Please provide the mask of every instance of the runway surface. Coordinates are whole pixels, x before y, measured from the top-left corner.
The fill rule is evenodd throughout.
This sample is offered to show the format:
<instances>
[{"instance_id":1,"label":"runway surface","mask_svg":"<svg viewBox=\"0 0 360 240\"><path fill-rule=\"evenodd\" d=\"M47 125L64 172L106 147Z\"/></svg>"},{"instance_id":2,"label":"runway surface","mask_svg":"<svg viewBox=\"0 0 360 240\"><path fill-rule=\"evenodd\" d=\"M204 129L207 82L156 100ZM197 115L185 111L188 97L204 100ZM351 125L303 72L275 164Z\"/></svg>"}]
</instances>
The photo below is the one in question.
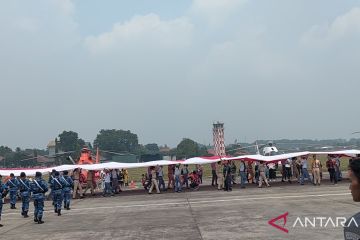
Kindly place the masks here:
<instances>
[{"instance_id":1,"label":"runway surface","mask_svg":"<svg viewBox=\"0 0 360 240\"><path fill-rule=\"evenodd\" d=\"M17 210L10 210L8 205L4 205L2 222L5 226L0 229L1 239L85 239L89 240L98 239L222 239L343 239L343 227L321 226L303 228L299 225L292 227L298 217L303 218L324 217L349 217L360 211L360 205L353 202L348 188L349 180L344 180L336 186L325 183L321 186L276 183L270 188L264 188L260 189L253 186L241 190L236 184L232 192L219 191L209 187L203 188L196 192L188 191L181 193L167 192L163 194L142 194L138 191L133 193L129 192L106 198L99 197L74 200L70 211L63 210L63 215L59 217L54 214L50 201L46 202L45 224L39 225L33 222L33 207L31 202L30 213L30 218L24 220L20 214L20 203ZM284 228L289 229L287 233L269 225L268 221L288 211L287 222ZM277 224L283 227L283 220L278 220Z\"/></svg>"}]
</instances>

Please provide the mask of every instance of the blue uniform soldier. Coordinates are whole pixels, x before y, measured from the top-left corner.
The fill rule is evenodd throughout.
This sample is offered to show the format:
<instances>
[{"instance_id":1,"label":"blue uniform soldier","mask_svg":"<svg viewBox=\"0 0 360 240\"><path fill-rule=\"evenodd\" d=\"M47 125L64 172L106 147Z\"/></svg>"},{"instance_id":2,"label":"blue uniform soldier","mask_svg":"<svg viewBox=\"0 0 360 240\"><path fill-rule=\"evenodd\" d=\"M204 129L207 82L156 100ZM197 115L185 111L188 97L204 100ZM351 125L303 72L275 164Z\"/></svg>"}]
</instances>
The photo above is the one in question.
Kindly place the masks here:
<instances>
[{"instance_id":1,"label":"blue uniform soldier","mask_svg":"<svg viewBox=\"0 0 360 240\"><path fill-rule=\"evenodd\" d=\"M54 194L52 190L52 184L51 186L52 181L55 176L55 174L56 170L54 168L49 176L48 183L48 185L50 189L50 195L49 193L48 197L51 197L52 201L52 205L54 206Z\"/></svg>"},{"instance_id":2,"label":"blue uniform soldier","mask_svg":"<svg viewBox=\"0 0 360 240\"><path fill-rule=\"evenodd\" d=\"M35 206L34 215L34 222L36 222L39 224L45 223L42 221L44 204L45 194L48 190L48 187L46 182L42 179L42 175L41 172L36 172L35 178L30 184L30 188L32 193L32 197L34 201L34 208Z\"/></svg>"},{"instance_id":3,"label":"blue uniform soldier","mask_svg":"<svg viewBox=\"0 0 360 240\"><path fill-rule=\"evenodd\" d=\"M0 174L0 220L1 222L1 216L3 203L3 199L6 195L7 193L7 189L6 185L2 183L2 177ZM4 226L0 223L0 227L2 227Z\"/></svg>"},{"instance_id":4,"label":"blue uniform soldier","mask_svg":"<svg viewBox=\"0 0 360 240\"><path fill-rule=\"evenodd\" d=\"M17 194L19 183L18 181L15 177L13 173L10 174L10 178L5 184L9 191L10 195L10 199L11 209L16 209L15 205L16 205L17 198Z\"/></svg>"},{"instance_id":5,"label":"blue uniform soldier","mask_svg":"<svg viewBox=\"0 0 360 240\"><path fill-rule=\"evenodd\" d=\"M73 182L72 178L68 176L68 171L63 171L63 175L60 179L62 184L63 184L63 191L64 207L66 210L70 210L70 202L72 197L72 193L71 193L73 186Z\"/></svg>"},{"instance_id":6,"label":"blue uniform soldier","mask_svg":"<svg viewBox=\"0 0 360 240\"><path fill-rule=\"evenodd\" d=\"M57 215L60 216L61 216L61 212L63 196L63 186L64 188L62 181L61 181L59 172L56 171L54 176L51 182L51 189L53 194L54 208L55 213L59 214Z\"/></svg>"},{"instance_id":7,"label":"blue uniform soldier","mask_svg":"<svg viewBox=\"0 0 360 240\"><path fill-rule=\"evenodd\" d=\"M19 180L19 188L20 194L22 201L22 210L21 214L24 218L28 218L29 217L28 214L30 198L31 193L30 188L30 182L27 178L26 180L26 176L25 172L21 172Z\"/></svg>"}]
</instances>

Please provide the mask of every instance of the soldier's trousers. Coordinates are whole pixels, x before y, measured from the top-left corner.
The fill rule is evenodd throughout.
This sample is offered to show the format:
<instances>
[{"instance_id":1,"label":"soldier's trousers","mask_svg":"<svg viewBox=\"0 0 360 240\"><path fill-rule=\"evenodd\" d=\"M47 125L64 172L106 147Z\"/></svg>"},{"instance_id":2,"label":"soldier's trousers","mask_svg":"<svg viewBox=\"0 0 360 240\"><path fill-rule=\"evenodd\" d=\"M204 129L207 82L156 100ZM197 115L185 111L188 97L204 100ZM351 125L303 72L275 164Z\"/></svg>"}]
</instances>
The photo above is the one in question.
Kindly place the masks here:
<instances>
[{"instance_id":1,"label":"soldier's trousers","mask_svg":"<svg viewBox=\"0 0 360 240\"><path fill-rule=\"evenodd\" d=\"M43 215L44 207L44 199L43 197L41 198L35 198L34 201L34 217L38 219L41 219Z\"/></svg>"},{"instance_id":2,"label":"soldier's trousers","mask_svg":"<svg viewBox=\"0 0 360 240\"><path fill-rule=\"evenodd\" d=\"M152 183L150 188L149 192L150 194L153 190L155 186L157 193L161 193L160 192L157 181L156 179L152 179L151 182Z\"/></svg>"},{"instance_id":3,"label":"soldier's trousers","mask_svg":"<svg viewBox=\"0 0 360 240\"><path fill-rule=\"evenodd\" d=\"M266 177L264 172L260 172L259 187L262 187L262 182L264 181L267 186L269 186L269 184Z\"/></svg>"},{"instance_id":4,"label":"soldier's trousers","mask_svg":"<svg viewBox=\"0 0 360 240\"><path fill-rule=\"evenodd\" d=\"M64 205L65 207L69 207L70 206L71 196L72 198L71 189L67 189L69 190L63 190L63 195Z\"/></svg>"},{"instance_id":5,"label":"soldier's trousers","mask_svg":"<svg viewBox=\"0 0 360 240\"><path fill-rule=\"evenodd\" d=\"M219 174L218 177L218 190L221 190L224 186L224 178L223 174Z\"/></svg>"},{"instance_id":6,"label":"soldier's trousers","mask_svg":"<svg viewBox=\"0 0 360 240\"><path fill-rule=\"evenodd\" d=\"M14 191L10 190L10 204L15 205L16 204L17 196L17 191Z\"/></svg>"},{"instance_id":7,"label":"soldier's trousers","mask_svg":"<svg viewBox=\"0 0 360 240\"><path fill-rule=\"evenodd\" d=\"M314 184L319 184L319 186L321 182L320 173L320 168L313 168L314 177L313 181L314 179Z\"/></svg>"},{"instance_id":8,"label":"soldier's trousers","mask_svg":"<svg viewBox=\"0 0 360 240\"><path fill-rule=\"evenodd\" d=\"M30 195L29 192L25 191L27 192L23 192L21 193L22 205L22 213L23 213L29 210Z\"/></svg>"},{"instance_id":9,"label":"soldier's trousers","mask_svg":"<svg viewBox=\"0 0 360 240\"><path fill-rule=\"evenodd\" d=\"M226 176L225 181L225 190L228 191L232 190L232 179L231 175L227 175L229 176Z\"/></svg>"},{"instance_id":10,"label":"soldier's trousers","mask_svg":"<svg viewBox=\"0 0 360 240\"><path fill-rule=\"evenodd\" d=\"M79 193L81 197L83 196L81 182L80 184L79 180L74 180L74 185L73 194L73 198L77 197L76 196L77 191L79 188Z\"/></svg>"},{"instance_id":11,"label":"soldier's trousers","mask_svg":"<svg viewBox=\"0 0 360 240\"><path fill-rule=\"evenodd\" d=\"M62 190L55 190L54 192L53 190L54 198L54 209L57 210L61 210L62 206L63 195L62 194Z\"/></svg>"}]
</instances>

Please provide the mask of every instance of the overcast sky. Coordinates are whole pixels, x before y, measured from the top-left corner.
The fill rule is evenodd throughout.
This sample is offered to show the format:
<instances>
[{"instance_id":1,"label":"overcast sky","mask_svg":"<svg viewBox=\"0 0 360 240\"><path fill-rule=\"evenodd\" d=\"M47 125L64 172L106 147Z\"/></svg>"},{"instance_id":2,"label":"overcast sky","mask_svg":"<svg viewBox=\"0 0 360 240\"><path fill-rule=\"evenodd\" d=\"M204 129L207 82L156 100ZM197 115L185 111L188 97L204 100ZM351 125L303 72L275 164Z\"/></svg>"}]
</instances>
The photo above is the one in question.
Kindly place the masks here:
<instances>
[{"instance_id":1,"label":"overcast sky","mask_svg":"<svg viewBox=\"0 0 360 240\"><path fill-rule=\"evenodd\" d=\"M310 0L293 1L285 0L270 1L232 0L183 0L179 1L157 0L118 1L82 0L0 0L0 104L1 110L0 133L0 145L27 148L45 148L48 142L64 130L72 130L78 132L81 138L92 142L100 129L126 129L138 134L140 143L155 143L175 146L185 136L204 144L212 143L212 123L218 120L225 123L226 143L231 143L236 139L249 142L256 139L303 138L351 138L351 132L360 130L359 88L360 84L360 1Z\"/></svg>"}]
</instances>

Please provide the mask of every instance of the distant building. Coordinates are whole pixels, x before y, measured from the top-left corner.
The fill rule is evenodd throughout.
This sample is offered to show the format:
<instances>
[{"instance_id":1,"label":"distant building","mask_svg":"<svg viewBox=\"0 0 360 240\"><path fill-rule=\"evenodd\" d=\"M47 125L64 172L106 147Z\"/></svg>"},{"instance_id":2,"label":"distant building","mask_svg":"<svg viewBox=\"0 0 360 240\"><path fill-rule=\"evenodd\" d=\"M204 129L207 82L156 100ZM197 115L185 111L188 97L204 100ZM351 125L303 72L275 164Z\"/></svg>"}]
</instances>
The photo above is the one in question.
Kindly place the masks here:
<instances>
[{"instance_id":1,"label":"distant building","mask_svg":"<svg viewBox=\"0 0 360 240\"><path fill-rule=\"evenodd\" d=\"M218 122L213 124L213 139L215 155L218 156L224 156L226 155L225 148L224 129L224 123L223 123Z\"/></svg>"},{"instance_id":2,"label":"distant building","mask_svg":"<svg viewBox=\"0 0 360 240\"><path fill-rule=\"evenodd\" d=\"M159 151L162 156L162 160L166 160L173 161L177 160L176 157L176 148L172 149L166 145L159 147Z\"/></svg>"},{"instance_id":3,"label":"distant building","mask_svg":"<svg viewBox=\"0 0 360 240\"><path fill-rule=\"evenodd\" d=\"M56 154L56 144L55 140L51 140L51 142L50 140L47 146L48 152L49 152L49 156L55 156Z\"/></svg>"},{"instance_id":4,"label":"distant building","mask_svg":"<svg viewBox=\"0 0 360 240\"><path fill-rule=\"evenodd\" d=\"M171 148L170 148L166 145L164 146L160 146L159 149L160 153L164 155L169 155L169 154L171 150Z\"/></svg>"}]
</instances>

